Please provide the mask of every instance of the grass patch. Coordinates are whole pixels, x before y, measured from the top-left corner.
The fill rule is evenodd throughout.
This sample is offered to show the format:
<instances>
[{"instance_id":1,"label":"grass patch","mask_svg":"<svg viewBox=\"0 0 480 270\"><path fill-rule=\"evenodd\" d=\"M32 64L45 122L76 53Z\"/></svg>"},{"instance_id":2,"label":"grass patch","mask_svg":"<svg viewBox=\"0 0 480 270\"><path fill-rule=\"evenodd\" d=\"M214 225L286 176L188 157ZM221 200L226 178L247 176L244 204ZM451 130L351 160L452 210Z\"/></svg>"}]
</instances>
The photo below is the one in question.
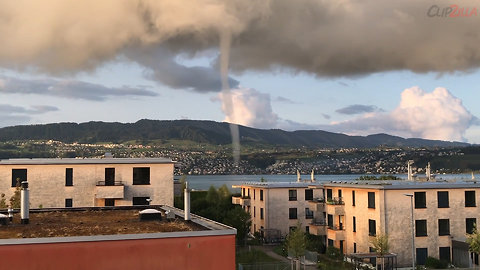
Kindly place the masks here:
<instances>
[{"instance_id":1,"label":"grass patch","mask_svg":"<svg viewBox=\"0 0 480 270\"><path fill-rule=\"evenodd\" d=\"M259 263L272 262L279 262L278 260L269 256L264 252L259 250L253 249L250 251L246 250L237 252L236 255L236 263L249 264Z\"/></svg>"},{"instance_id":2,"label":"grass patch","mask_svg":"<svg viewBox=\"0 0 480 270\"><path fill-rule=\"evenodd\" d=\"M318 269L325 270L350 270L352 269L352 265L348 263L342 261L334 260L323 254L319 254L318 258L319 262L317 264Z\"/></svg>"}]
</instances>

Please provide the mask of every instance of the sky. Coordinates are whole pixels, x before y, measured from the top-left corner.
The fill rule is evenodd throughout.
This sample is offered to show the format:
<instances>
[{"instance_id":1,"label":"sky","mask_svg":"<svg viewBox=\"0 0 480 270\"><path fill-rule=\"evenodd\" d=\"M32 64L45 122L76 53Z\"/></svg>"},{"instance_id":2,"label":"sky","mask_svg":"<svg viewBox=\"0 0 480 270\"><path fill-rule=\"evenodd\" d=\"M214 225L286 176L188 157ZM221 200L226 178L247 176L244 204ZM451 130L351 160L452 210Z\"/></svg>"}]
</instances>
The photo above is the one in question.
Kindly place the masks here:
<instances>
[{"instance_id":1,"label":"sky","mask_svg":"<svg viewBox=\"0 0 480 270\"><path fill-rule=\"evenodd\" d=\"M398 136L480 143L479 69L480 65L480 37L478 33L480 1L467 0L456 3L440 0L433 1L305 0L230 0L154 0L115 0L95 1L49 0L47 5L39 1L20 0L0 2L0 34L3 38L0 48L0 127L15 125L66 122L106 121L133 122L143 119L175 120L186 119L224 121L264 129L280 128L285 130L318 129L354 135L385 133Z\"/></svg>"}]
</instances>

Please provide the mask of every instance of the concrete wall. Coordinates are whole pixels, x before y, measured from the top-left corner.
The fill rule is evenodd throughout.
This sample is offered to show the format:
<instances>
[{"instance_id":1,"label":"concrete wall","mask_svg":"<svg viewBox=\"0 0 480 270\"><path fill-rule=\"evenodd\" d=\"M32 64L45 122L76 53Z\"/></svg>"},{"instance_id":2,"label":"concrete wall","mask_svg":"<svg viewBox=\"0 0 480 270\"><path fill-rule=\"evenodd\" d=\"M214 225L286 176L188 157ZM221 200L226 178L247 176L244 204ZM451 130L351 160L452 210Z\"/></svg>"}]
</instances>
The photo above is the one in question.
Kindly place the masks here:
<instances>
[{"instance_id":1,"label":"concrete wall","mask_svg":"<svg viewBox=\"0 0 480 270\"><path fill-rule=\"evenodd\" d=\"M186 270L235 269L235 235L219 235L215 236L181 237L152 239L105 241L54 243L8 245L0 245L0 253L6 259L1 263L9 269L52 269L91 270L120 269L151 270L149 269L168 270L184 269Z\"/></svg>"},{"instance_id":2,"label":"concrete wall","mask_svg":"<svg viewBox=\"0 0 480 270\"><path fill-rule=\"evenodd\" d=\"M115 168L115 181L122 181L125 186L124 193L124 198L115 201L115 205L132 205L132 201L133 197L150 197L152 200L151 204L160 204L173 205L173 164L65 164L63 165L4 165L0 166L0 193L5 193L7 200L12 196L15 189L11 187L12 177L12 169L27 169L27 177L29 182L31 205L32 208L45 207L64 207L66 198L73 199L73 207L92 206L104 206L104 199L96 197L96 182L105 180L105 168ZM133 167L150 167L150 185L133 185ZM65 186L65 172L66 168L73 168L73 186Z\"/></svg>"}]
</instances>

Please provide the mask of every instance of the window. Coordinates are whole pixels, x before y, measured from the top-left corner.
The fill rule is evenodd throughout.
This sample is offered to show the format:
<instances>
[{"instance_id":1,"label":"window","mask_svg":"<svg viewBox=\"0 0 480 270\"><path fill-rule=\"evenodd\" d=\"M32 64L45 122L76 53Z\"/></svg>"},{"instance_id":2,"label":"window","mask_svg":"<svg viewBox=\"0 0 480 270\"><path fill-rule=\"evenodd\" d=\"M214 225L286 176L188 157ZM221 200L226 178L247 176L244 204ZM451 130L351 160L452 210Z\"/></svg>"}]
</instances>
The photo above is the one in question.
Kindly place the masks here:
<instances>
[{"instance_id":1,"label":"window","mask_svg":"<svg viewBox=\"0 0 480 270\"><path fill-rule=\"evenodd\" d=\"M105 206L115 206L115 199L105 199Z\"/></svg>"},{"instance_id":2,"label":"window","mask_svg":"<svg viewBox=\"0 0 480 270\"><path fill-rule=\"evenodd\" d=\"M374 220L369 219L368 221L369 223L369 235L372 236L376 236L376 221Z\"/></svg>"},{"instance_id":3,"label":"window","mask_svg":"<svg viewBox=\"0 0 480 270\"><path fill-rule=\"evenodd\" d=\"M289 190L289 201L297 201L297 190Z\"/></svg>"},{"instance_id":4,"label":"window","mask_svg":"<svg viewBox=\"0 0 480 270\"><path fill-rule=\"evenodd\" d=\"M466 218L466 233L468 234L472 234L476 223L476 218Z\"/></svg>"},{"instance_id":5,"label":"window","mask_svg":"<svg viewBox=\"0 0 480 270\"><path fill-rule=\"evenodd\" d=\"M65 199L65 207L72 207L73 205L73 199L69 198L67 199Z\"/></svg>"},{"instance_id":6,"label":"window","mask_svg":"<svg viewBox=\"0 0 480 270\"><path fill-rule=\"evenodd\" d=\"M105 185L107 186L111 186L115 185L115 168L105 168Z\"/></svg>"},{"instance_id":7,"label":"window","mask_svg":"<svg viewBox=\"0 0 480 270\"><path fill-rule=\"evenodd\" d=\"M305 208L305 219L313 219L314 215L314 212L308 208Z\"/></svg>"},{"instance_id":8,"label":"window","mask_svg":"<svg viewBox=\"0 0 480 270\"><path fill-rule=\"evenodd\" d=\"M12 169L12 180L11 187L16 187L18 182L19 187L22 181L27 181L27 169Z\"/></svg>"},{"instance_id":9,"label":"window","mask_svg":"<svg viewBox=\"0 0 480 270\"><path fill-rule=\"evenodd\" d=\"M313 189L306 189L305 192L305 200L308 201L313 200Z\"/></svg>"},{"instance_id":10,"label":"window","mask_svg":"<svg viewBox=\"0 0 480 270\"><path fill-rule=\"evenodd\" d=\"M327 189L327 200L332 200L332 196L333 198L332 193L332 189Z\"/></svg>"},{"instance_id":11,"label":"window","mask_svg":"<svg viewBox=\"0 0 480 270\"><path fill-rule=\"evenodd\" d=\"M414 200L415 208L426 208L426 193L424 192L414 192Z\"/></svg>"},{"instance_id":12,"label":"window","mask_svg":"<svg viewBox=\"0 0 480 270\"><path fill-rule=\"evenodd\" d=\"M329 214L328 213L327 219L327 223L328 227L332 228L333 226L333 215Z\"/></svg>"},{"instance_id":13,"label":"window","mask_svg":"<svg viewBox=\"0 0 480 270\"><path fill-rule=\"evenodd\" d=\"M308 235L310 233L309 230L309 226L307 226L305 227L305 231Z\"/></svg>"},{"instance_id":14,"label":"window","mask_svg":"<svg viewBox=\"0 0 480 270\"><path fill-rule=\"evenodd\" d=\"M262 219L263 221L264 217L264 209L262 208L260 208L260 219Z\"/></svg>"},{"instance_id":15,"label":"window","mask_svg":"<svg viewBox=\"0 0 480 270\"><path fill-rule=\"evenodd\" d=\"M289 219L297 219L297 208L289 208Z\"/></svg>"},{"instance_id":16,"label":"window","mask_svg":"<svg viewBox=\"0 0 480 270\"><path fill-rule=\"evenodd\" d=\"M263 190L260 190L260 201L263 201Z\"/></svg>"},{"instance_id":17,"label":"window","mask_svg":"<svg viewBox=\"0 0 480 270\"><path fill-rule=\"evenodd\" d=\"M373 192L368 192L368 208L372 208L375 209L375 193Z\"/></svg>"},{"instance_id":18,"label":"window","mask_svg":"<svg viewBox=\"0 0 480 270\"><path fill-rule=\"evenodd\" d=\"M437 194L438 208L449 208L449 195L448 191L438 191Z\"/></svg>"},{"instance_id":19,"label":"window","mask_svg":"<svg viewBox=\"0 0 480 270\"><path fill-rule=\"evenodd\" d=\"M133 197L133 205L148 205L150 204L149 199L150 201L150 197Z\"/></svg>"},{"instance_id":20,"label":"window","mask_svg":"<svg viewBox=\"0 0 480 270\"><path fill-rule=\"evenodd\" d=\"M327 241L328 246L331 247L329 246L334 246L334 240L330 239L329 239Z\"/></svg>"},{"instance_id":21,"label":"window","mask_svg":"<svg viewBox=\"0 0 480 270\"><path fill-rule=\"evenodd\" d=\"M357 217L353 216L353 232L356 232L356 218Z\"/></svg>"},{"instance_id":22,"label":"window","mask_svg":"<svg viewBox=\"0 0 480 270\"><path fill-rule=\"evenodd\" d=\"M344 254L344 242L345 241L341 240L339 242L339 249L342 254Z\"/></svg>"},{"instance_id":23,"label":"window","mask_svg":"<svg viewBox=\"0 0 480 270\"><path fill-rule=\"evenodd\" d=\"M343 196L342 195L342 191L340 188L337 193L338 193L338 197L340 200Z\"/></svg>"},{"instance_id":24,"label":"window","mask_svg":"<svg viewBox=\"0 0 480 270\"><path fill-rule=\"evenodd\" d=\"M426 259L428 255L428 249L426 248L416 248L416 253L417 265L425 265Z\"/></svg>"},{"instance_id":25,"label":"window","mask_svg":"<svg viewBox=\"0 0 480 270\"><path fill-rule=\"evenodd\" d=\"M374 269L378 268L376 266L376 258L374 257L375 258L371 258L369 259L370 263L374 266ZM369 247L369 252L372 253L376 252L375 248L371 247Z\"/></svg>"},{"instance_id":26,"label":"window","mask_svg":"<svg viewBox=\"0 0 480 270\"><path fill-rule=\"evenodd\" d=\"M355 206L355 191L352 191L352 206Z\"/></svg>"},{"instance_id":27,"label":"window","mask_svg":"<svg viewBox=\"0 0 480 270\"><path fill-rule=\"evenodd\" d=\"M465 207L475 207L476 205L475 191L465 191Z\"/></svg>"},{"instance_id":28,"label":"window","mask_svg":"<svg viewBox=\"0 0 480 270\"><path fill-rule=\"evenodd\" d=\"M438 219L438 224L439 236L450 235L450 232L449 219Z\"/></svg>"},{"instance_id":29,"label":"window","mask_svg":"<svg viewBox=\"0 0 480 270\"><path fill-rule=\"evenodd\" d=\"M415 224L416 236L419 237L423 236L427 236L427 220L415 220Z\"/></svg>"},{"instance_id":30,"label":"window","mask_svg":"<svg viewBox=\"0 0 480 270\"><path fill-rule=\"evenodd\" d=\"M353 248L353 253L357 253L357 245L354 241Z\"/></svg>"},{"instance_id":31,"label":"window","mask_svg":"<svg viewBox=\"0 0 480 270\"><path fill-rule=\"evenodd\" d=\"M256 208L254 205L253 212L253 216L256 217Z\"/></svg>"},{"instance_id":32,"label":"window","mask_svg":"<svg viewBox=\"0 0 480 270\"><path fill-rule=\"evenodd\" d=\"M244 198L246 193L245 192L245 188L243 188L242 191L242 195Z\"/></svg>"},{"instance_id":33,"label":"window","mask_svg":"<svg viewBox=\"0 0 480 270\"><path fill-rule=\"evenodd\" d=\"M250 197L250 189L248 189L247 192L248 193L247 197Z\"/></svg>"},{"instance_id":34,"label":"window","mask_svg":"<svg viewBox=\"0 0 480 270\"><path fill-rule=\"evenodd\" d=\"M149 185L150 183L150 168L148 167L139 167L137 168L133 168L133 185Z\"/></svg>"},{"instance_id":35,"label":"window","mask_svg":"<svg viewBox=\"0 0 480 270\"><path fill-rule=\"evenodd\" d=\"M254 188L253 193L253 200L255 200L256 196L256 191Z\"/></svg>"},{"instance_id":36,"label":"window","mask_svg":"<svg viewBox=\"0 0 480 270\"><path fill-rule=\"evenodd\" d=\"M73 186L73 168L66 168L65 181L65 186Z\"/></svg>"},{"instance_id":37,"label":"window","mask_svg":"<svg viewBox=\"0 0 480 270\"><path fill-rule=\"evenodd\" d=\"M443 261L450 262L451 260L450 256L451 252L450 251L450 247L439 247L439 259Z\"/></svg>"}]
</instances>

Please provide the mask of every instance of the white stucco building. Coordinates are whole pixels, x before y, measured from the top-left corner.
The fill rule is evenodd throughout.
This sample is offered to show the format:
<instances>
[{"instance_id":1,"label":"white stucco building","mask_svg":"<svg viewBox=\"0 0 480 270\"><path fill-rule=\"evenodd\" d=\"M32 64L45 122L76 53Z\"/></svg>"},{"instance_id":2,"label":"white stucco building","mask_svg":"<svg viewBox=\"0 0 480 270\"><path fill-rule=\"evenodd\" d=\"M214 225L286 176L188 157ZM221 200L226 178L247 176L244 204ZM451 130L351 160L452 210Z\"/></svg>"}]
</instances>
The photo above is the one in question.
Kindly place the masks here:
<instances>
[{"instance_id":1,"label":"white stucco building","mask_svg":"<svg viewBox=\"0 0 480 270\"><path fill-rule=\"evenodd\" d=\"M23 181L28 180L30 192L30 203L32 208L102 206L138 205L145 204L159 204L173 205L173 179L174 161L164 158L107 158L86 158L34 159L9 159L0 161L0 193L4 193L7 200L13 195L17 181Z\"/></svg>"}]
</instances>

